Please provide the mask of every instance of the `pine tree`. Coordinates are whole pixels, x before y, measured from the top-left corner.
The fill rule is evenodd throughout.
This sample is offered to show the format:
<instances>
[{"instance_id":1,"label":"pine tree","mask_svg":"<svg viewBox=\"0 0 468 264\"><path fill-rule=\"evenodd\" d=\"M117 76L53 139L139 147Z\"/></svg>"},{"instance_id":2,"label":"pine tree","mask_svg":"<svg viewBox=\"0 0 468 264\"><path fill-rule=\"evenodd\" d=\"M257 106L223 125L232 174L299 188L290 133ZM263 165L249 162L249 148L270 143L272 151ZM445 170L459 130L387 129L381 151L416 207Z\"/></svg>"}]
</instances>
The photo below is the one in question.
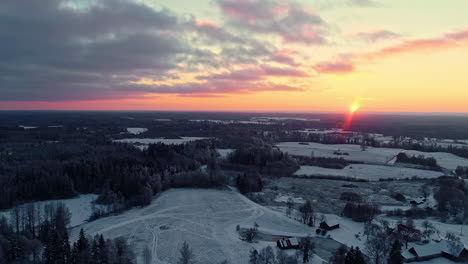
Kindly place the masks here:
<instances>
[{"instance_id":1,"label":"pine tree","mask_svg":"<svg viewBox=\"0 0 468 264\"><path fill-rule=\"evenodd\" d=\"M345 262L346 255L347 251L346 247L343 245L336 250L332 256L329 261L332 264L344 264Z\"/></svg>"},{"instance_id":2,"label":"pine tree","mask_svg":"<svg viewBox=\"0 0 468 264\"><path fill-rule=\"evenodd\" d=\"M359 247L353 248L352 246L351 248L346 255L345 260L345 264L366 264L366 262L361 251L360 251Z\"/></svg>"},{"instance_id":3,"label":"pine tree","mask_svg":"<svg viewBox=\"0 0 468 264\"><path fill-rule=\"evenodd\" d=\"M403 262L402 249L402 245L397 239L393 244L390 252L390 256L388 262L388 264L402 264Z\"/></svg>"}]
</instances>

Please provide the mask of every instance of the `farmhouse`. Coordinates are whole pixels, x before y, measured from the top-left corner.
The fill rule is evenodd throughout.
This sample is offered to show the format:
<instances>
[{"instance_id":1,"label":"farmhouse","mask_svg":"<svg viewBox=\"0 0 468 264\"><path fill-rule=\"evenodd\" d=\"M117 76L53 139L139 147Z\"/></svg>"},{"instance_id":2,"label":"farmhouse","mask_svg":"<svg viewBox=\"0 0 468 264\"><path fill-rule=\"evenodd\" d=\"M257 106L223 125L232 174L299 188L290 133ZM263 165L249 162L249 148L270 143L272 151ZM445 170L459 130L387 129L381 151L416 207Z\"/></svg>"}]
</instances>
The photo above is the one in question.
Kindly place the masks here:
<instances>
[{"instance_id":1,"label":"farmhouse","mask_svg":"<svg viewBox=\"0 0 468 264\"><path fill-rule=\"evenodd\" d=\"M328 231L334 230L339 228L340 227L339 224L331 225L331 226L325 222L321 222L323 223L320 223L320 228Z\"/></svg>"},{"instance_id":2,"label":"farmhouse","mask_svg":"<svg viewBox=\"0 0 468 264\"><path fill-rule=\"evenodd\" d=\"M430 260L438 258L445 258L449 259L453 261L460 262L468 260L468 251L461 242L453 242L445 240L441 241L432 241L426 244L416 243L411 243L408 250L403 251L402 255L406 263L407 262L418 262Z\"/></svg>"},{"instance_id":3,"label":"farmhouse","mask_svg":"<svg viewBox=\"0 0 468 264\"><path fill-rule=\"evenodd\" d=\"M299 249L300 247L299 243L297 239L298 238L291 238L284 237L280 238L276 241L277 245L278 248L283 249Z\"/></svg>"}]
</instances>

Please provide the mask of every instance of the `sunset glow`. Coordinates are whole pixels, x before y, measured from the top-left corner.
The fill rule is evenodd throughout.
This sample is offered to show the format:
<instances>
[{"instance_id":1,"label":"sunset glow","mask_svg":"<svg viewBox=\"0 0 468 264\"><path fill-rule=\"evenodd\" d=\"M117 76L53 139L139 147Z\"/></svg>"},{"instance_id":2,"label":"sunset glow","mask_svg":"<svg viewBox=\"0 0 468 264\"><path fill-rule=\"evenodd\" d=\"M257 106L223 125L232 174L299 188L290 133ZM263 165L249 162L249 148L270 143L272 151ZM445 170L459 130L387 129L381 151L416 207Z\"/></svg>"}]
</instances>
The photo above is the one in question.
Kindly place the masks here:
<instances>
[{"instance_id":1,"label":"sunset glow","mask_svg":"<svg viewBox=\"0 0 468 264\"><path fill-rule=\"evenodd\" d=\"M0 22L9 32L0 36L2 60L0 67L0 109L134 110L247 111L291 111L374 112L468 112L468 76L466 72L468 57L468 2L464 0L452 0L449 9L444 1L432 0L341 0L337 1L219 0L190 1L186 0L136 0L108 1L98 4L94 1L76 0L44 0L40 9L29 8L20 1L7 0L0 3L0 10L9 10L8 16L0 16ZM358 100L349 107L349 102L357 98L372 98L372 100Z\"/></svg>"},{"instance_id":2,"label":"sunset glow","mask_svg":"<svg viewBox=\"0 0 468 264\"><path fill-rule=\"evenodd\" d=\"M360 105L356 103L353 103L350 107L350 112L353 113L357 111L360 107Z\"/></svg>"}]
</instances>

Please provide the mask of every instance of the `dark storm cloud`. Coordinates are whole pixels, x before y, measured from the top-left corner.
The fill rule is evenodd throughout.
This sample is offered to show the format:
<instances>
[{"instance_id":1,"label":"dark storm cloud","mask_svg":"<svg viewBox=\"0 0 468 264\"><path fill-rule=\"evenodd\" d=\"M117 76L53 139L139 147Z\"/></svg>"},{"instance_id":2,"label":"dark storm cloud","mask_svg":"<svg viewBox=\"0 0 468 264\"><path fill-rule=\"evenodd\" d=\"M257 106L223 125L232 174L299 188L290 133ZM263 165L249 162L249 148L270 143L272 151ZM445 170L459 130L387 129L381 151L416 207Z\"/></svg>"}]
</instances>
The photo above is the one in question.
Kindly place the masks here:
<instances>
[{"instance_id":1,"label":"dark storm cloud","mask_svg":"<svg viewBox=\"0 0 468 264\"><path fill-rule=\"evenodd\" d=\"M176 37L175 33L181 30L181 24L176 16L167 10L156 11L145 6L122 0L104 0L83 9L71 8L65 1L53 0L1 0L0 5L0 41L1 45L0 54L1 59L0 66L0 100L44 100L83 99L120 96L112 93L113 87L121 83L132 81L139 72L150 72L156 75L162 74L176 67L177 56L188 50L186 44Z\"/></svg>"},{"instance_id":2,"label":"dark storm cloud","mask_svg":"<svg viewBox=\"0 0 468 264\"><path fill-rule=\"evenodd\" d=\"M275 61L293 64L293 59L278 53L276 47L239 32L231 32L225 28L208 21L200 21L193 17L181 17L166 9L157 10L130 0L71 1L61 0L1 0L0 5L0 59L0 101L49 101L136 98L149 94L177 94L242 93L258 91L297 91L301 88L269 83L257 83L258 77L248 80L228 80L212 78L205 79L203 83L190 83L179 85L149 85L137 84L142 77L154 80L177 80L182 72L194 73L223 69L229 70L238 64L261 64L265 61ZM283 21L286 25L321 22L318 17L303 14L301 10L292 10L296 18L284 17ZM265 66L261 69L263 76L289 74L302 77L302 72L284 68L277 69ZM221 48L217 53L198 44L198 39L204 39L202 44L213 43Z\"/></svg>"}]
</instances>

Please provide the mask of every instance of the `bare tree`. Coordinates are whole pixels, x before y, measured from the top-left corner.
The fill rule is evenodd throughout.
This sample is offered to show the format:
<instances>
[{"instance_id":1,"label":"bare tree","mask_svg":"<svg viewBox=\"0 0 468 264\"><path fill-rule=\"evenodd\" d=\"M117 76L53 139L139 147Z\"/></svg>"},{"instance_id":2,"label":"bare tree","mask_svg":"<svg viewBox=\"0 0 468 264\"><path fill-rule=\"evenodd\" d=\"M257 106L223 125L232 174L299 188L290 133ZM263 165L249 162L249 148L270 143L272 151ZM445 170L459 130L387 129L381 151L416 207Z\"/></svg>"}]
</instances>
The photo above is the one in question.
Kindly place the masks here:
<instances>
[{"instance_id":1,"label":"bare tree","mask_svg":"<svg viewBox=\"0 0 468 264\"><path fill-rule=\"evenodd\" d=\"M431 238L436 232L435 226L428 221L426 220L422 222L423 232L423 236L425 239L426 240L430 240Z\"/></svg>"},{"instance_id":2,"label":"bare tree","mask_svg":"<svg viewBox=\"0 0 468 264\"><path fill-rule=\"evenodd\" d=\"M301 212L304 224L312 225L314 224L312 220L313 210L311 203L308 199L305 204L300 207L299 210Z\"/></svg>"},{"instance_id":3,"label":"bare tree","mask_svg":"<svg viewBox=\"0 0 468 264\"><path fill-rule=\"evenodd\" d=\"M258 229L259 225L256 223L253 224L255 225L251 228L247 229L247 230L245 234L245 238L248 242L252 242L258 234Z\"/></svg>"},{"instance_id":4,"label":"bare tree","mask_svg":"<svg viewBox=\"0 0 468 264\"><path fill-rule=\"evenodd\" d=\"M370 229L366 243L365 243L368 254L374 261L375 264L381 264L385 263L389 255L392 245L393 241L391 238L391 234L388 230L388 222L381 220L379 224L373 224L372 228Z\"/></svg>"},{"instance_id":5,"label":"bare tree","mask_svg":"<svg viewBox=\"0 0 468 264\"><path fill-rule=\"evenodd\" d=\"M306 263L310 261L310 259L313 254L315 248L315 244L312 241L311 237L309 235L301 240L302 253L303 257L303 263Z\"/></svg>"}]
</instances>

